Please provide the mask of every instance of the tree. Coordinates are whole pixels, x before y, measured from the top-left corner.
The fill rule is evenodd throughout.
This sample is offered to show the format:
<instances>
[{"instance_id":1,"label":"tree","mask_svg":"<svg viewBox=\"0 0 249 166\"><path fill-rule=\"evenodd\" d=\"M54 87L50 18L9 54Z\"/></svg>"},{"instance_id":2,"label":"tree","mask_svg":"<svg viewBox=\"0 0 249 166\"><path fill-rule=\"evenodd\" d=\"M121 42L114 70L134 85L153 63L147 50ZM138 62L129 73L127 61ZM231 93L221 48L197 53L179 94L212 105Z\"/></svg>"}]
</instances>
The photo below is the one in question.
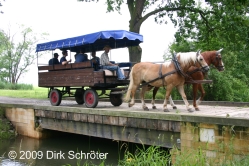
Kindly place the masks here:
<instances>
[{"instance_id":1,"label":"tree","mask_svg":"<svg viewBox=\"0 0 249 166\"><path fill-rule=\"evenodd\" d=\"M206 91L205 99L208 100L231 101L249 101L248 92L249 94L249 67L248 63L249 47L248 43L249 41L249 20L248 13L249 1L226 1L210 0L208 6L204 6L206 11L213 11L205 17L209 20L207 21L203 20L196 14L187 11L182 17L179 28L175 35L175 42L171 44L169 52L176 51L176 52L189 51L195 51L199 49L206 50L216 50L221 48L225 48L222 52L223 61L225 65L225 71L221 73L216 71L216 69L211 69L208 75L209 79L214 80L212 85L204 84ZM191 23L195 21L195 25ZM188 92L186 92L187 96Z\"/></svg>"},{"instance_id":2,"label":"tree","mask_svg":"<svg viewBox=\"0 0 249 166\"><path fill-rule=\"evenodd\" d=\"M157 23L167 23L167 21L165 21L164 16L168 15L177 26L177 20L173 19L174 13L175 12L181 13L181 15L185 15L183 14L188 11L196 14L200 15L201 18L206 19L205 16L209 14L210 12L211 11L206 12L205 10L200 10L195 4L195 0L182 0L178 1L172 0L127 0L126 2L130 15L129 27L129 31L139 33L142 23L148 19L149 17L154 16ZM131 62L139 62L141 61L142 49L139 45L138 47L129 47L129 57ZM123 0L108 0L106 1L107 7L107 11L110 12L116 10L116 11L120 12L121 6L121 5L125 3ZM80 1L91 2L95 0L77 0ZM179 16L179 19L181 19L181 16Z\"/></svg>"},{"instance_id":3,"label":"tree","mask_svg":"<svg viewBox=\"0 0 249 166\"><path fill-rule=\"evenodd\" d=\"M6 32L2 30L0 30L0 45L1 43L0 52L0 80L15 84L17 83L21 75L22 75L28 71L27 68L34 63L36 56L35 52L36 44L39 40L40 39L44 39L47 34L45 33L41 34L39 38L37 38L37 34L34 33L31 28L22 26L20 26L21 31L17 33L13 34L11 34L10 29Z\"/></svg>"}]
</instances>

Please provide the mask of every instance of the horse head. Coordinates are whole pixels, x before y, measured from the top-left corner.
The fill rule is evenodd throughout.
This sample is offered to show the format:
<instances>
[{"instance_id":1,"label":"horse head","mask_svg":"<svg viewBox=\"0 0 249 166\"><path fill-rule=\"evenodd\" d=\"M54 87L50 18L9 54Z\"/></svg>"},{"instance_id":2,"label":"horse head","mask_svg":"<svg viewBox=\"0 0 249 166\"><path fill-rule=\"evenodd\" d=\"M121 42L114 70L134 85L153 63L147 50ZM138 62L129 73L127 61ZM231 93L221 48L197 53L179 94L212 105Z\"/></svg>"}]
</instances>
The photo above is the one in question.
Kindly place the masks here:
<instances>
[{"instance_id":1,"label":"horse head","mask_svg":"<svg viewBox=\"0 0 249 166\"><path fill-rule=\"evenodd\" d=\"M224 71L224 64L222 60L221 52L223 49L224 48L221 49L217 51L216 50L216 55L215 56L212 60L212 64L220 71Z\"/></svg>"},{"instance_id":2,"label":"horse head","mask_svg":"<svg viewBox=\"0 0 249 166\"><path fill-rule=\"evenodd\" d=\"M196 60L198 63L197 62L196 67L201 68L202 71L204 72L208 72L209 71L209 67L205 60L200 52L202 51L200 49L198 52L197 50L196 56Z\"/></svg>"}]
</instances>

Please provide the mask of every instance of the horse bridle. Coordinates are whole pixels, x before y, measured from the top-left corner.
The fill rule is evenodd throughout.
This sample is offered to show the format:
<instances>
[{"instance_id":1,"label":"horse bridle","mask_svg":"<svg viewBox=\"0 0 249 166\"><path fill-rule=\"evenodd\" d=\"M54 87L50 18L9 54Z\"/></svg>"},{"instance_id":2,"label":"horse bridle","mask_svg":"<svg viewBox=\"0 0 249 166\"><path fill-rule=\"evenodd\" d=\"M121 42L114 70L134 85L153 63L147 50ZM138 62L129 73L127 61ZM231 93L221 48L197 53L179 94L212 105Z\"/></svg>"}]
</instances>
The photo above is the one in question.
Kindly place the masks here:
<instances>
[{"instance_id":1,"label":"horse bridle","mask_svg":"<svg viewBox=\"0 0 249 166\"><path fill-rule=\"evenodd\" d=\"M208 66L204 66L204 68L200 62L199 63L198 57L200 53L200 52L199 50L196 54L196 60L199 64L201 67L201 69L197 68L199 69L196 69L195 73L197 71L207 72L208 70L207 71ZM196 64L195 67L197 67Z\"/></svg>"},{"instance_id":2,"label":"horse bridle","mask_svg":"<svg viewBox=\"0 0 249 166\"><path fill-rule=\"evenodd\" d=\"M214 66L220 71L223 69L221 68L225 68L224 67L219 59L219 54L221 57L220 51L216 51L216 57L214 61L215 63L217 59L218 62L218 66Z\"/></svg>"}]
</instances>

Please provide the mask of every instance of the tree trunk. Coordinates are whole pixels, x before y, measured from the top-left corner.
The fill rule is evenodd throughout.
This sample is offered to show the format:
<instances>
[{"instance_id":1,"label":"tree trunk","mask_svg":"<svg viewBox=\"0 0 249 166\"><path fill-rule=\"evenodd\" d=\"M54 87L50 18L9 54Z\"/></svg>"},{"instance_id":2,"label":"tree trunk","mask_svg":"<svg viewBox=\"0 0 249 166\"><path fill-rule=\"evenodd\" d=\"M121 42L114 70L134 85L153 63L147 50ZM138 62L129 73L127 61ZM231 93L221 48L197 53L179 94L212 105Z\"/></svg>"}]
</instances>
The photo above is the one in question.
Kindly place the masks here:
<instances>
[{"instance_id":1,"label":"tree trunk","mask_svg":"<svg viewBox=\"0 0 249 166\"><path fill-rule=\"evenodd\" d=\"M131 20L130 18L129 25L129 30L132 32L138 33L139 35L140 31L141 25L144 20L142 18L142 13L145 1L146 0L133 1L135 0L127 0L127 2L130 14ZM129 59L133 64L134 66L134 63L141 62L142 53L142 49L140 46L137 46L133 47L129 47Z\"/></svg>"},{"instance_id":2,"label":"tree trunk","mask_svg":"<svg viewBox=\"0 0 249 166\"><path fill-rule=\"evenodd\" d=\"M139 46L134 46L136 47L129 47L129 58L131 63L132 61L132 65L134 65L136 63L141 62L142 50L143 49Z\"/></svg>"}]
</instances>

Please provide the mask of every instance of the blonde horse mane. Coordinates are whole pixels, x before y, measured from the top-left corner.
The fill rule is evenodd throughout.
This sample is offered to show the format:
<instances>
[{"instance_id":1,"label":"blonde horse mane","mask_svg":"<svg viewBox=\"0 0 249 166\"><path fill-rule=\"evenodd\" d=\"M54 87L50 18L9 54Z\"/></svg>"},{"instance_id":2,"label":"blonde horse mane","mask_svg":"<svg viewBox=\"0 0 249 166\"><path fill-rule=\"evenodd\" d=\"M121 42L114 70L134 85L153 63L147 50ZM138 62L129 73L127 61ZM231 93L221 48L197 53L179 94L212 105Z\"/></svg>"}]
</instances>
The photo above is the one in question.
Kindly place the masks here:
<instances>
[{"instance_id":1,"label":"blonde horse mane","mask_svg":"<svg viewBox=\"0 0 249 166\"><path fill-rule=\"evenodd\" d=\"M197 59L196 56L197 58L196 54L198 53L194 52L187 52L181 53L181 51L179 54L178 52L176 56L179 61L179 63L182 63L180 64L185 65L192 61L195 63ZM164 61L164 66L167 67L170 65L172 61L166 61L165 63Z\"/></svg>"},{"instance_id":2,"label":"blonde horse mane","mask_svg":"<svg viewBox=\"0 0 249 166\"><path fill-rule=\"evenodd\" d=\"M184 53L178 53L177 56L178 58L180 56L179 62L182 63L183 63L183 65L187 64L191 61L196 62L197 60L197 53L195 52L186 52Z\"/></svg>"}]
</instances>

